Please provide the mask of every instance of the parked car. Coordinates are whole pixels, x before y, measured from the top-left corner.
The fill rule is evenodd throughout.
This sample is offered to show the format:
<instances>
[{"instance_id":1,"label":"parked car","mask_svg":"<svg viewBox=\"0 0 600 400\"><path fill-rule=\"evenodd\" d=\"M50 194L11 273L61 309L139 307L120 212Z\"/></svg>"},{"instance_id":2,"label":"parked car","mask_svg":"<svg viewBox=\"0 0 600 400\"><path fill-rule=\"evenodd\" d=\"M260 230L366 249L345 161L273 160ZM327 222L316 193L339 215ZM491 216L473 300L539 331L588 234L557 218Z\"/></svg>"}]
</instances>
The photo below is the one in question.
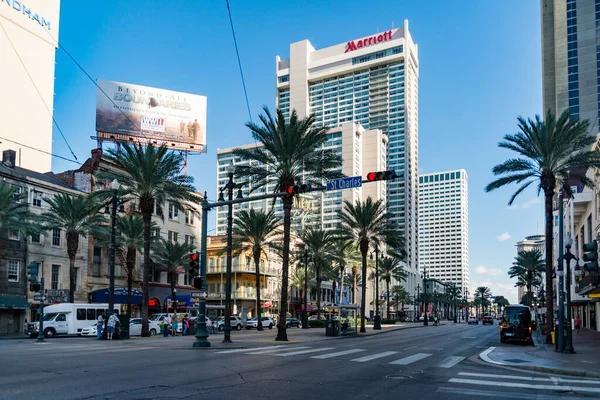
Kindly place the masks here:
<instances>
[{"instance_id":1,"label":"parked car","mask_svg":"<svg viewBox=\"0 0 600 400\"><path fill-rule=\"evenodd\" d=\"M91 336L96 337L97 335L97 326L95 323L94 325L84 328L78 333L78 335L83 336Z\"/></svg>"},{"instance_id":2,"label":"parked car","mask_svg":"<svg viewBox=\"0 0 600 400\"><path fill-rule=\"evenodd\" d=\"M286 321L286 327L288 328L293 327L300 328L301 326L301 321L295 318L287 318Z\"/></svg>"},{"instance_id":3,"label":"parked car","mask_svg":"<svg viewBox=\"0 0 600 400\"><path fill-rule=\"evenodd\" d=\"M129 333L130 336L141 336L142 324L142 318L130 318ZM149 320L149 330L150 336L154 336L161 332L161 330L159 322Z\"/></svg>"},{"instance_id":4,"label":"parked car","mask_svg":"<svg viewBox=\"0 0 600 400\"><path fill-rule=\"evenodd\" d=\"M317 315L313 315L309 317L309 320L312 321L316 321L317 319ZM325 315L321 315L320 320L325 320L327 319ZM369 320L368 318L367 320Z\"/></svg>"},{"instance_id":5,"label":"parked car","mask_svg":"<svg viewBox=\"0 0 600 400\"><path fill-rule=\"evenodd\" d=\"M493 318L490 316L484 316L482 319L482 325L488 324L493 325L494 323Z\"/></svg>"},{"instance_id":6,"label":"parked car","mask_svg":"<svg viewBox=\"0 0 600 400\"><path fill-rule=\"evenodd\" d=\"M503 311L502 319L500 325L500 338L501 344L510 340L526 341L529 345L533 343L532 338L532 317L529 307L521 305L511 305L506 307Z\"/></svg>"},{"instance_id":7,"label":"parked car","mask_svg":"<svg viewBox=\"0 0 600 400\"><path fill-rule=\"evenodd\" d=\"M478 324L479 322L476 317L470 317L468 320L468 324Z\"/></svg>"},{"instance_id":8,"label":"parked car","mask_svg":"<svg viewBox=\"0 0 600 400\"><path fill-rule=\"evenodd\" d=\"M243 322L239 316L231 316L230 318L230 322L232 329L241 330L244 326ZM220 317L216 322L217 328L221 332L224 328L224 317Z\"/></svg>"},{"instance_id":9,"label":"parked car","mask_svg":"<svg viewBox=\"0 0 600 400\"><path fill-rule=\"evenodd\" d=\"M275 325L275 324L272 318L268 317L261 317L262 324L263 328L265 328L272 329ZM247 329L258 328L258 320L256 317L246 321L245 329L246 328Z\"/></svg>"}]
</instances>

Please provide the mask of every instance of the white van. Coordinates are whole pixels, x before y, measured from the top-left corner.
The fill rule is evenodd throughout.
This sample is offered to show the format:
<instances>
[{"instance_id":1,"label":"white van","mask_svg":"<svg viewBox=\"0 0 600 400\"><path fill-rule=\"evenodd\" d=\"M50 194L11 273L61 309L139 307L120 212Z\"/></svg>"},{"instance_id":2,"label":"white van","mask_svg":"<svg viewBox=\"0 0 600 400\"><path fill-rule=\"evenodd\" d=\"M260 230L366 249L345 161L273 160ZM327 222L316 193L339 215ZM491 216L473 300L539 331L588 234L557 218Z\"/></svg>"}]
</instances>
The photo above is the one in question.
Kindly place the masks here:
<instances>
[{"instance_id":1,"label":"white van","mask_svg":"<svg viewBox=\"0 0 600 400\"><path fill-rule=\"evenodd\" d=\"M43 327L44 331L44 337L51 338L57 335L78 335L84 327L86 328L96 323L98 315L106 315L108 310L108 304L104 303L93 304L81 303L62 303L44 307ZM26 334L32 337L37 337L39 334L39 322L34 322L27 325ZM114 312L118 315L120 306L115 304Z\"/></svg>"}]
</instances>

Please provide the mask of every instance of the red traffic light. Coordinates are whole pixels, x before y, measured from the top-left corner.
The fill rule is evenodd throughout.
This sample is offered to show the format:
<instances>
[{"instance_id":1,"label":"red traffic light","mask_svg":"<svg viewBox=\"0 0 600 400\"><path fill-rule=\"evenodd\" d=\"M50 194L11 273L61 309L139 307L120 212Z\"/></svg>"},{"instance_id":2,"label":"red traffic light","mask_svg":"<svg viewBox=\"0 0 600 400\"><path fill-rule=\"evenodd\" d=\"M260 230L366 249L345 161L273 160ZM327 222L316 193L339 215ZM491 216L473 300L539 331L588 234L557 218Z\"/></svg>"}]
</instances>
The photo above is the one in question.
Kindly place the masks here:
<instances>
[{"instance_id":1,"label":"red traffic light","mask_svg":"<svg viewBox=\"0 0 600 400\"><path fill-rule=\"evenodd\" d=\"M293 186L289 186L286 188L286 192L289 194L293 194L294 192L294 188Z\"/></svg>"},{"instance_id":2,"label":"red traffic light","mask_svg":"<svg viewBox=\"0 0 600 400\"><path fill-rule=\"evenodd\" d=\"M198 259L198 257L196 253L191 253L190 255L190 259L193 261L197 261Z\"/></svg>"},{"instance_id":3,"label":"red traffic light","mask_svg":"<svg viewBox=\"0 0 600 400\"><path fill-rule=\"evenodd\" d=\"M369 182L384 180L390 180L394 179L398 177L395 173L395 171L389 170L387 171L369 172L367 175L366 180Z\"/></svg>"},{"instance_id":4,"label":"red traffic light","mask_svg":"<svg viewBox=\"0 0 600 400\"><path fill-rule=\"evenodd\" d=\"M375 181L376 179L376 173L374 172L369 172L367 175L367 180L370 181Z\"/></svg>"}]
</instances>

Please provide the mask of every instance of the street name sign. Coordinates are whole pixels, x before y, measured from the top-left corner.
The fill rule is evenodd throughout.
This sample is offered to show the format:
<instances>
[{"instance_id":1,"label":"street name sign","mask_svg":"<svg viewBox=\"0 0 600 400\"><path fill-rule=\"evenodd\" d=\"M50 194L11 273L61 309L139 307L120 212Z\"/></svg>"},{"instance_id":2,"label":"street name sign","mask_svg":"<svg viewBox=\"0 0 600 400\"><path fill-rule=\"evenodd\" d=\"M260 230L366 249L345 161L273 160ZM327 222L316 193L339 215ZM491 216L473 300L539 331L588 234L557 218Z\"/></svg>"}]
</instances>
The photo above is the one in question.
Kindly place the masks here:
<instances>
[{"instance_id":1,"label":"street name sign","mask_svg":"<svg viewBox=\"0 0 600 400\"><path fill-rule=\"evenodd\" d=\"M66 289L55 290L51 289L47 289L45 292L46 298L48 302L56 303L63 302L68 302L69 300L69 291Z\"/></svg>"},{"instance_id":2,"label":"street name sign","mask_svg":"<svg viewBox=\"0 0 600 400\"><path fill-rule=\"evenodd\" d=\"M190 297L196 299L202 298L206 298L207 296L207 292L205 291L198 291L196 292L191 292Z\"/></svg>"},{"instance_id":3,"label":"street name sign","mask_svg":"<svg viewBox=\"0 0 600 400\"><path fill-rule=\"evenodd\" d=\"M345 189L362 187L362 176L356 176L352 177L349 177L326 181L326 190L328 191Z\"/></svg>"},{"instance_id":4,"label":"street name sign","mask_svg":"<svg viewBox=\"0 0 600 400\"><path fill-rule=\"evenodd\" d=\"M34 301L43 301L45 300L45 296L41 295L34 295Z\"/></svg>"}]
</instances>

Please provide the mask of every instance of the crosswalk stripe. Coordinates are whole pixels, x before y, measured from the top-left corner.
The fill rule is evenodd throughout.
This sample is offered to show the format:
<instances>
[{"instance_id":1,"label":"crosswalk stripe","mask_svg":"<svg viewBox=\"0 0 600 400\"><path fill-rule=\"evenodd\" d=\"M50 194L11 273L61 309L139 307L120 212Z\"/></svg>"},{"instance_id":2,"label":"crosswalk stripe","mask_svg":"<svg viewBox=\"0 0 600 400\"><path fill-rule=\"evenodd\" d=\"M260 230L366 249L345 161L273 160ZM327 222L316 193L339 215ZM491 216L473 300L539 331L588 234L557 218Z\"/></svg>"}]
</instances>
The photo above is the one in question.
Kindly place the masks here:
<instances>
[{"instance_id":1,"label":"crosswalk stripe","mask_svg":"<svg viewBox=\"0 0 600 400\"><path fill-rule=\"evenodd\" d=\"M271 353L279 351L285 350L287 349L277 348L269 348L271 349L266 349L259 351L247 353L245 354L253 355L257 355ZM308 348L308 346L299 346L295 347L286 350L290 350L304 349Z\"/></svg>"},{"instance_id":2,"label":"crosswalk stripe","mask_svg":"<svg viewBox=\"0 0 600 400\"><path fill-rule=\"evenodd\" d=\"M401 359L390 362L389 364L400 365L407 365L420 360L431 356L431 354L423 353L418 353L411 356L406 357Z\"/></svg>"},{"instance_id":3,"label":"crosswalk stripe","mask_svg":"<svg viewBox=\"0 0 600 400\"><path fill-rule=\"evenodd\" d=\"M385 351L387 352L377 353L372 355L359 358L350 360L350 361L357 362L365 362L380 358L389 356L398 353L395 351Z\"/></svg>"},{"instance_id":4,"label":"crosswalk stripe","mask_svg":"<svg viewBox=\"0 0 600 400\"><path fill-rule=\"evenodd\" d=\"M489 397L498 399L501 398L505 398L531 400L538 400L541 396L538 394L529 394L514 392L482 390L473 389L469 389L462 387L440 387L435 391L438 393L448 393L461 395L461 399L467 396L472 396L472 398L481 397ZM562 400L566 398L561 395L557 396L546 394L542 398L549 400ZM570 394L569 396L569 400L584 400L589 398L587 397L576 397Z\"/></svg>"},{"instance_id":5,"label":"crosswalk stripe","mask_svg":"<svg viewBox=\"0 0 600 400\"><path fill-rule=\"evenodd\" d=\"M218 351L217 354L225 354L243 352L256 351L266 349L270 349L281 348L285 346L283 345L278 345L276 346L271 346L267 347L263 346L264 347L249 348L237 349L233 349L222 351Z\"/></svg>"},{"instance_id":6,"label":"crosswalk stripe","mask_svg":"<svg viewBox=\"0 0 600 400\"><path fill-rule=\"evenodd\" d=\"M292 352L288 353L284 353L274 354L274 356L285 357L310 353L315 352L331 350L335 349L333 348L320 348L316 349L313 349L297 351Z\"/></svg>"},{"instance_id":7,"label":"crosswalk stripe","mask_svg":"<svg viewBox=\"0 0 600 400\"><path fill-rule=\"evenodd\" d=\"M452 378L447 382L453 383L457 383L492 386L529 389L544 390L549 390L554 391L558 390L593 393L600 393L600 388L585 387L577 386L571 386L567 385L563 386L551 385L541 385L524 383L514 382L505 382L489 380L478 380L470 379Z\"/></svg>"},{"instance_id":8,"label":"crosswalk stripe","mask_svg":"<svg viewBox=\"0 0 600 400\"><path fill-rule=\"evenodd\" d=\"M551 382L556 384L565 383L580 383L587 384L600 385L600 380L584 379L573 379L560 377L560 378L551 377L549 378L540 377L518 376L507 375L487 374L477 373L463 372L459 372L458 375L463 376L479 377L488 378L506 379L519 380L530 381L547 382Z\"/></svg>"},{"instance_id":9,"label":"crosswalk stripe","mask_svg":"<svg viewBox=\"0 0 600 400\"><path fill-rule=\"evenodd\" d=\"M437 367L442 368L450 368L459 363L465 359L465 357L457 356L450 356L437 365Z\"/></svg>"},{"instance_id":10,"label":"crosswalk stripe","mask_svg":"<svg viewBox=\"0 0 600 400\"><path fill-rule=\"evenodd\" d=\"M325 354L323 355L313 356L310 358L319 359L326 359L344 355L356 353L365 351L367 350L361 349L350 349L352 350L348 350L334 353Z\"/></svg>"}]
</instances>

